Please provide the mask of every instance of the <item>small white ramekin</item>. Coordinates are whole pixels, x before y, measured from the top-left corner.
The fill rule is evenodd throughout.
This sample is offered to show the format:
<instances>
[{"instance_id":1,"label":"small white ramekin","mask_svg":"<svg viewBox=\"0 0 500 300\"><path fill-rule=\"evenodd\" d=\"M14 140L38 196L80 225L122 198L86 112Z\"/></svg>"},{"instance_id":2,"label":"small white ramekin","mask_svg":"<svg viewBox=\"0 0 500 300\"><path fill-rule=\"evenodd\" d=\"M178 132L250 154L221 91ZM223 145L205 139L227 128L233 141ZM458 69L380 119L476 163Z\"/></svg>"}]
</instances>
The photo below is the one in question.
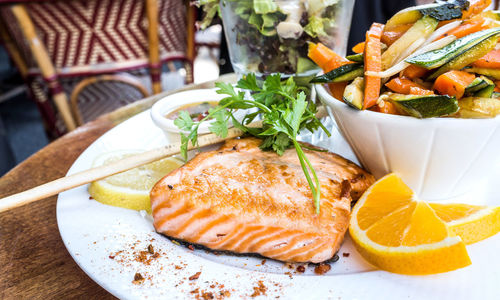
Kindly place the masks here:
<instances>
[{"instance_id":1,"label":"small white ramekin","mask_svg":"<svg viewBox=\"0 0 500 300\"><path fill-rule=\"evenodd\" d=\"M209 102L218 101L228 96L217 94L215 89L197 89L195 90L190 90L173 94L159 100L151 107L151 117L156 126L158 126L164 133L168 142L180 142L180 129L174 124L174 120L167 119L165 116L170 113L188 104L197 103L207 101ZM201 135L209 133L210 121L205 121L200 126L198 132Z\"/></svg>"},{"instance_id":2,"label":"small white ramekin","mask_svg":"<svg viewBox=\"0 0 500 300\"><path fill-rule=\"evenodd\" d=\"M167 96L157 101L151 108L151 117L156 126L158 126L164 133L168 143L180 142L180 129L174 124L174 120L167 119L165 116L170 113L188 104L204 102L217 102L229 96L227 95L217 94L215 88L213 89L200 89L184 91ZM210 133L209 129L210 125L213 120L208 120L199 125L198 134L202 135ZM253 110L240 110L235 111L233 114L235 118L241 122L246 114ZM232 128L232 123L229 119L228 125Z\"/></svg>"},{"instance_id":3,"label":"small white ramekin","mask_svg":"<svg viewBox=\"0 0 500 300\"><path fill-rule=\"evenodd\" d=\"M330 114L336 121L340 130L353 149L360 162L377 178L394 171L424 200L443 200L460 197L465 194L479 195L480 191L476 189L487 184L488 180L500 166L500 116L489 119L471 119L439 118L419 119L411 117L386 114L369 111L360 111L349 107L344 103L334 98L322 84L315 87L319 98L328 108Z\"/></svg>"}]
</instances>

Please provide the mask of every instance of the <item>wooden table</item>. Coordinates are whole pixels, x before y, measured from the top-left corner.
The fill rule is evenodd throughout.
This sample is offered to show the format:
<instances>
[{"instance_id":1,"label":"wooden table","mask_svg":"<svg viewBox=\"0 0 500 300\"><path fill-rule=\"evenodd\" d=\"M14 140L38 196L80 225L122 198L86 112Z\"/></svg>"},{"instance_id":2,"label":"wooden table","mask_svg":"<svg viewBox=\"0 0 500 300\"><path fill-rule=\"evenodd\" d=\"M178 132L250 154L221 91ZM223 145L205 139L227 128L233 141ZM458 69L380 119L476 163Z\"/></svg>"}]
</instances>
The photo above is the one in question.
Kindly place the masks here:
<instances>
[{"instance_id":1,"label":"wooden table","mask_svg":"<svg viewBox=\"0 0 500 300\"><path fill-rule=\"evenodd\" d=\"M60 237L56 220L56 198L55 196L0 214L0 299L66 299L71 298L94 299L110 299L115 298L89 278L76 264L67 251ZM53 142L33 155L0 178L0 198L16 193L64 176L72 164L87 147L107 131L124 120L151 107L156 100L174 92L165 92L129 105L78 128ZM213 82L187 86L180 90L213 87ZM234 74L219 77L218 81L235 82Z\"/></svg>"}]
</instances>

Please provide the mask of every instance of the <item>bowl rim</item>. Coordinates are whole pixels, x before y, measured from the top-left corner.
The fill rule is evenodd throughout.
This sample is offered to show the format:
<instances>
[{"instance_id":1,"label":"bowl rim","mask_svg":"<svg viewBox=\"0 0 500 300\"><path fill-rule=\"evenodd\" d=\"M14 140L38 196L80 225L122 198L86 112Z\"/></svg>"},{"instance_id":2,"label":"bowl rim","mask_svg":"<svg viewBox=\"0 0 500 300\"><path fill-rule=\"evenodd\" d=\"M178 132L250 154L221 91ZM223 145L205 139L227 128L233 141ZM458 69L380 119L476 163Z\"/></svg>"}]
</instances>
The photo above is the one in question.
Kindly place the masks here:
<instances>
[{"instance_id":1,"label":"bowl rim","mask_svg":"<svg viewBox=\"0 0 500 300\"><path fill-rule=\"evenodd\" d=\"M318 96L327 101L330 107L337 109L343 110L347 108L350 112L358 114L361 117L367 117L380 120L391 120L403 122L417 122L421 124L426 123L432 123L449 124L453 122L486 123L495 123L500 122L500 114L492 118L462 118L442 117L422 118L422 119L409 116L387 114L385 113L380 113L368 110L357 110L350 107L342 101L336 98L332 95L330 93L323 84L315 84L315 88Z\"/></svg>"}]
</instances>

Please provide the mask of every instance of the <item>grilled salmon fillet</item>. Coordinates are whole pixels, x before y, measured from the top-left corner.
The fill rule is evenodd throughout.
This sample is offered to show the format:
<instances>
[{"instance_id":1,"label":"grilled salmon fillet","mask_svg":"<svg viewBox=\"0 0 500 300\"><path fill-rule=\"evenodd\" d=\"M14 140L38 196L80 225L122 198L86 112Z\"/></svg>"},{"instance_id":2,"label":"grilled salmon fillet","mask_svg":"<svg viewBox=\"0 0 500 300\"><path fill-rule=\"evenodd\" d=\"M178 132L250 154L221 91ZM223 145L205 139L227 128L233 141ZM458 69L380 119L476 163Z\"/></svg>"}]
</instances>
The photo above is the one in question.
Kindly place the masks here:
<instances>
[{"instance_id":1,"label":"grilled salmon fillet","mask_svg":"<svg viewBox=\"0 0 500 300\"><path fill-rule=\"evenodd\" d=\"M261 140L254 138L230 139L218 150L199 154L185 165L164 177L153 188L150 193L155 228L159 233L216 250L221 250L239 253L256 253L269 258L291 262L310 262L317 263L330 259L338 250L348 227L351 201L358 198L374 181L373 176L351 162L333 153L304 150L319 176L321 187L320 215L315 214L311 192L294 149L289 149L281 157L273 152L259 150Z\"/></svg>"}]
</instances>

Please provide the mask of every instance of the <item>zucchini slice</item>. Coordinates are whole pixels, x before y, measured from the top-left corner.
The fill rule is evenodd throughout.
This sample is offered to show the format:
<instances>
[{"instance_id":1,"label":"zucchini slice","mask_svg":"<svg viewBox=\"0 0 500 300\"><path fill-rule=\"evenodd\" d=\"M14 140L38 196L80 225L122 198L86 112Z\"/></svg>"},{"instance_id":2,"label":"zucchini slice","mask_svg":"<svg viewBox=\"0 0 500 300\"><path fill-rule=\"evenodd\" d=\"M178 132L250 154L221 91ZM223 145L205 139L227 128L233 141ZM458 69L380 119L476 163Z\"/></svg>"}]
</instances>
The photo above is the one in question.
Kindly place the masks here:
<instances>
[{"instance_id":1,"label":"zucchini slice","mask_svg":"<svg viewBox=\"0 0 500 300\"><path fill-rule=\"evenodd\" d=\"M468 72L480 74L495 78L495 79L500 80L500 70L498 69L479 68L467 68L463 70Z\"/></svg>"},{"instance_id":2,"label":"zucchini slice","mask_svg":"<svg viewBox=\"0 0 500 300\"><path fill-rule=\"evenodd\" d=\"M500 114L500 99L491 98L487 98L467 97L469 98L464 98L459 101L460 110L458 115L463 118L491 118L496 116Z\"/></svg>"},{"instance_id":3,"label":"zucchini slice","mask_svg":"<svg viewBox=\"0 0 500 300\"><path fill-rule=\"evenodd\" d=\"M491 14L492 12L495 16L496 14L496 17L493 17L498 21L500 21L500 10L494 10L496 11L491 11Z\"/></svg>"},{"instance_id":4,"label":"zucchini slice","mask_svg":"<svg viewBox=\"0 0 500 300\"><path fill-rule=\"evenodd\" d=\"M449 62L442 66L436 71L427 78L430 79L435 79L440 75L450 70L460 70L470 64L479 59L494 49L497 44L498 38L500 35L500 31L499 33L482 41L474 46L474 47L466 51Z\"/></svg>"},{"instance_id":5,"label":"zucchini slice","mask_svg":"<svg viewBox=\"0 0 500 300\"><path fill-rule=\"evenodd\" d=\"M364 62L364 57L363 53L358 53L360 54L355 54L346 56L347 59L351 61L362 63Z\"/></svg>"},{"instance_id":6,"label":"zucchini slice","mask_svg":"<svg viewBox=\"0 0 500 300\"><path fill-rule=\"evenodd\" d=\"M485 76L482 76L475 78L473 82L472 82L466 87L465 92L466 95L471 95L471 94L479 91L491 85L495 86L494 85L494 83L486 77Z\"/></svg>"},{"instance_id":7,"label":"zucchini slice","mask_svg":"<svg viewBox=\"0 0 500 300\"><path fill-rule=\"evenodd\" d=\"M437 20L429 16L425 16L419 20L405 33L388 48L382 55L382 69L385 70L391 67L398 59L405 50L418 40L422 38L428 38L435 30L438 24Z\"/></svg>"},{"instance_id":8,"label":"zucchini slice","mask_svg":"<svg viewBox=\"0 0 500 300\"><path fill-rule=\"evenodd\" d=\"M487 78L483 76L478 76L480 77L476 77L465 89L465 94L468 95L483 89L491 84L493 84L493 82Z\"/></svg>"},{"instance_id":9,"label":"zucchini slice","mask_svg":"<svg viewBox=\"0 0 500 300\"><path fill-rule=\"evenodd\" d=\"M310 83L333 83L350 81L360 76L364 76L364 66L359 63L353 63L351 64L347 64L333 70L325 74L316 77L311 80Z\"/></svg>"},{"instance_id":10,"label":"zucchini slice","mask_svg":"<svg viewBox=\"0 0 500 300\"><path fill-rule=\"evenodd\" d=\"M462 11L468 9L469 5L468 1L462 0L452 0L450 1L440 1L439 3L435 3L411 7L400 11L388 20L386 24L386 30L390 30L397 25L414 23L415 22L424 16L429 16L434 18L439 21L445 21L460 18L462 17Z\"/></svg>"},{"instance_id":11,"label":"zucchini slice","mask_svg":"<svg viewBox=\"0 0 500 300\"><path fill-rule=\"evenodd\" d=\"M346 87L344 91L343 98L344 102L350 106L359 110L362 110L363 106L364 98L364 78L362 77L357 77L353 82Z\"/></svg>"},{"instance_id":12,"label":"zucchini slice","mask_svg":"<svg viewBox=\"0 0 500 300\"><path fill-rule=\"evenodd\" d=\"M440 67L454 59L456 57L470 50L482 42L490 38L500 34L500 27L498 27L474 33L459 39L442 48L426 52L407 59L406 62L428 69L432 69Z\"/></svg>"},{"instance_id":13,"label":"zucchini slice","mask_svg":"<svg viewBox=\"0 0 500 300\"><path fill-rule=\"evenodd\" d=\"M500 11L496 11L490 10L489 11L485 11L480 14L483 16L492 19L496 21L500 21Z\"/></svg>"},{"instance_id":14,"label":"zucchini slice","mask_svg":"<svg viewBox=\"0 0 500 300\"><path fill-rule=\"evenodd\" d=\"M495 87L495 85L490 85L480 90L475 93L474 92L474 97L487 98L491 98L493 94Z\"/></svg>"},{"instance_id":15,"label":"zucchini slice","mask_svg":"<svg viewBox=\"0 0 500 300\"><path fill-rule=\"evenodd\" d=\"M456 98L445 95L424 95L426 96L415 95L391 94L389 97L391 102L395 104L397 108L405 112L411 116L419 118L424 118L437 117L449 115L457 112L459 108Z\"/></svg>"}]
</instances>

